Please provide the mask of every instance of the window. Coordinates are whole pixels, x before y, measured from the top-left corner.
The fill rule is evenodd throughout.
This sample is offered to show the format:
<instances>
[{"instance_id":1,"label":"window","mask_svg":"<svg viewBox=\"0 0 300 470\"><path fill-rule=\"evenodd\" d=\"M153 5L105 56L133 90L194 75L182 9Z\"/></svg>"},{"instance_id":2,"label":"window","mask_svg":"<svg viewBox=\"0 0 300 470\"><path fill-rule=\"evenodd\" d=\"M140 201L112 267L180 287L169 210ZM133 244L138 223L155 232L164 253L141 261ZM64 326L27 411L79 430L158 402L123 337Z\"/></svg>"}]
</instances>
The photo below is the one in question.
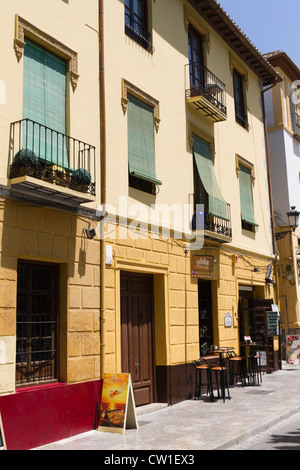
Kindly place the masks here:
<instances>
[{"instance_id":1,"label":"window","mask_svg":"<svg viewBox=\"0 0 300 470\"><path fill-rule=\"evenodd\" d=\"M148 9L147 0L125 0L125 33L137 42L142 46L148 50L152 49L150 34L148 31Z\"/></svg>"},{"instance_id":2,"label":"window","mask_svg":"<svg viewBox=\"0 0 300 470\"><path fill-rule=\"evenodd\" d=\"M155 186L163 184L156 178L155 161L154 123L154 112L153 107L131 95L128 95L128 103L127 107L128 117L128 152L129 174L129 185L139 190L155 194Z\"/></svg>"},{"instance_id":3,"label":"window","mask_svg":"<svg viewBox=\"0 0 300 470\"><path fill-rule=\"evenodd\" d=\"M197 136L193 135L194 170L195 198L198 204L204 204L207 215L223 219L228 220L227 204L222 195L216 178L212 160L210 144L201 139ZM196 191L200 191L197 195Z\"/></svg>"},{"instance_id":4,"label":"window","mask_svg":"<svg viewBox=\"0 0 300 470\"><path fill-rule=\"evenodd\" d=\"M37 153L41 158L61 166L67 166L67 156L65 136L66 102L66 64L63 60L36 44L26 39L24 50L23 106L23 119L30 119L23 122L23 146L32 151Z\"/></svg>"},{"instance_id":5,"label":"window","mask_svg":"<svg viewBox=\"0 0 300 470\"><path fill-rule=\"evenodd\" d=\"M57 266L45 264L33 264L20 262L18 266L17 285L17 342L16 365L16 384L20 385L45 382L57 380L57 332L58 310L58 277Z\"/></svg>"},{"instance_id":6,"label":"window","mask_svg":"<svg viewBox=\"0 0 300 470\"><path fill-rule=\"evenodd\" d=\"M245 100L244 95L244 90L243 75L239 73L235 68L233 71L234 101L235 99L235 113L236 121L241 125L248 130L248 118L246 112Z\"/></svg>"},{"instance_id":7,"label":"window","mask_svg":"<svg viewBox=\"0 0 300 470\"><path fill-rule=\"evenodd\" d=\"M193 95L193 89L198 95L204 85L204 72L203 65L204 67L203 50L203 43L202 36L189 24L188 35L188 40L189 62L190 85Z\"/></svg>"},{"instance_id":8,"label":"window","mask_svg":"<svg viewBox=\"0 0 300 470\"><path fill-rule=\"evenodd\" d=\"M239 175L240 197L241 210L242 228L249 231L254 232L258 226L255 221L254 212L253 198L252 189L252 169L241 164L239 164Z\"/></svg>"}]
</instances>

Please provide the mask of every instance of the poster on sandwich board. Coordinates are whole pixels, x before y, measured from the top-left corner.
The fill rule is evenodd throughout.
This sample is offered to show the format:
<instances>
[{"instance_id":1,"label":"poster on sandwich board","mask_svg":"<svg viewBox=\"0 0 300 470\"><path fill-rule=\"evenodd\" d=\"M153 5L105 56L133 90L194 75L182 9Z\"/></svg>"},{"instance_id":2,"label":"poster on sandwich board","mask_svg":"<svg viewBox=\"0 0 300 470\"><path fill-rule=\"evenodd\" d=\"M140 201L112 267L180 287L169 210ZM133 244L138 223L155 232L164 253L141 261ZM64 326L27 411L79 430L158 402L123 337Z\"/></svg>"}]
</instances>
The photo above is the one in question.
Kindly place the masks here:
<instances>
[{"instance_id":1,"label":"poster on sandwich board","mask_svg":"<svg viewBox=\"0 0 300 470\"><path fill-rule=\"evenodd\" d=\"M100 417L98 427L98 431L101 431L117 433L124 433L125 429L137 429L138 425L135 408L135 403L130 373L104 373L101 396L100 413Z\"/></svg>"}]
</instances>

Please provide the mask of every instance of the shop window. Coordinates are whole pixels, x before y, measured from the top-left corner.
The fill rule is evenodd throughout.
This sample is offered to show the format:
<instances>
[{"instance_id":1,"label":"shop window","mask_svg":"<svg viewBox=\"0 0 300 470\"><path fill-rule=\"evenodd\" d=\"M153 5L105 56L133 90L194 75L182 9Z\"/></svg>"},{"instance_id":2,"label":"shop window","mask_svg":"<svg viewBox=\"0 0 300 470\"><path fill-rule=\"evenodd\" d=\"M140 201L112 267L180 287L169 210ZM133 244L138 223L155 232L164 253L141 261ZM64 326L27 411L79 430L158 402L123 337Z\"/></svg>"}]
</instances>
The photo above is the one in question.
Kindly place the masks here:
<instances>
[{"instance_id":1,"label":"shop window","mask_svg":"<svg viewBox=\"0 0 300 470\"><path fill-rule=\"evenodd\" d=\"M211 281L206 281L198 280L198 300L199 322L199 335L200 351L201 355L206 355L210 349L213 343L213 326L212 303L212 298Z\"/></svg>"}]
</instances>

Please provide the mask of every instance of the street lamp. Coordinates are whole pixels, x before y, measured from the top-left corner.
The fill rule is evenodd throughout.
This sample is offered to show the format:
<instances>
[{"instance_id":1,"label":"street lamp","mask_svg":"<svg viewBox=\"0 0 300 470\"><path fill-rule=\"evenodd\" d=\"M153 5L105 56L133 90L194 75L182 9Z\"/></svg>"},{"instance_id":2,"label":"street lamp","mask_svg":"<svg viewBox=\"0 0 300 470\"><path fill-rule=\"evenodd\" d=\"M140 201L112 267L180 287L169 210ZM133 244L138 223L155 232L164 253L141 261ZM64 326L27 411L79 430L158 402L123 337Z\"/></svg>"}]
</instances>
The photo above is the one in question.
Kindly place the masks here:
<instances>
[{"instance_id":1,"label":"street lamp","mask_svg":"<svg viewBox=\"0 0 300 470\"><path fill-rule=\"evenodd\" d=\"M277 241L278 240L283 238L289 233L291 233L295 231L299 224L299 217L300 213L297 211L295 206L292 206L290 211L287 213L289 224L290 229L286 231L278 232L275 233L275 237Z\"/></svg>"}]
</instances>

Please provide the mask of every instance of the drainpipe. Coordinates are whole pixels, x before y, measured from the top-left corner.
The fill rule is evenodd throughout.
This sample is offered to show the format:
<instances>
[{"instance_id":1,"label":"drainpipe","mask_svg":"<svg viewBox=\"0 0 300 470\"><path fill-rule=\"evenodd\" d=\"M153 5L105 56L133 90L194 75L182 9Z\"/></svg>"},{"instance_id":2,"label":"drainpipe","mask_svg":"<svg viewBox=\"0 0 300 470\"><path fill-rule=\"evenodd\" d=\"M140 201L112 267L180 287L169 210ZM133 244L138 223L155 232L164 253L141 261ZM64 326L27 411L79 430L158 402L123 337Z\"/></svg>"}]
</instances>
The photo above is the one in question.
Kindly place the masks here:
<instances>
[{"instance_id":1,"label":"drainpipe","mask_svg":"<svg viewBox=\"0 0 300 470\"><path fill-rule=\"evenodd\" d=\"M99 67L100 71L99 80L100 119L100 148L101 170L101 201L102 209L105 210L106 200L106 123L105 100L105 79L104 56L104 0L99 0ZM105 263L106 253L104 234L104 221L101 225L100 250L100 378L103 379L105 368L105 352L106 354L105 341L106 332L105 317Z\"/></svg>"}]
</instances>

